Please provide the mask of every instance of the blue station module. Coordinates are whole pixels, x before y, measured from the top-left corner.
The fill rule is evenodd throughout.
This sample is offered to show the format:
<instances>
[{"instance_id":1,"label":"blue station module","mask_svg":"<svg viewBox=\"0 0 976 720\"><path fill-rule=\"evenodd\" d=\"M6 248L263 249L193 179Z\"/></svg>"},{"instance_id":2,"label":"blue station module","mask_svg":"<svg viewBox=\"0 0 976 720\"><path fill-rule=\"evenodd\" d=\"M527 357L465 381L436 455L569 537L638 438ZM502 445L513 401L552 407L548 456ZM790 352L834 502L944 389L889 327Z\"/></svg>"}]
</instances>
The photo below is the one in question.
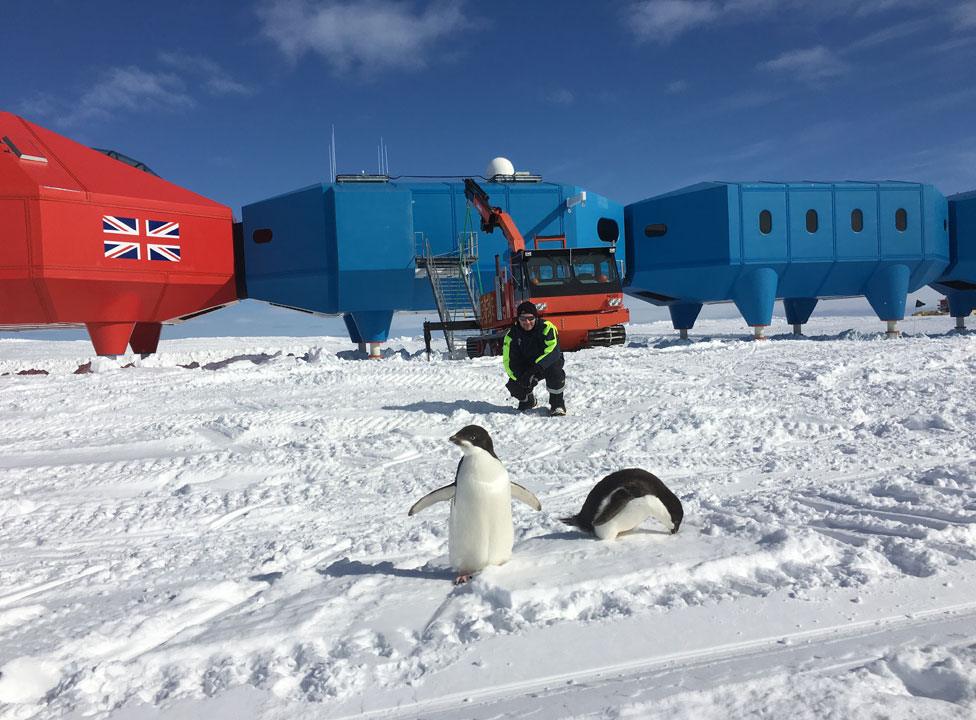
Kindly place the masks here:
<instances>
[{"instance_id":1,"label":"blue station module","mask_svg":"<svg viewBox=\"0 0 976 720\"><path fill-rule=\"evenodd\" d=\"M433 256L457 253L463 244L476 240L477 260L471 269L477 284L486 291L493 287L496 254L505 265L510 251L501 232L481 233L479 215L468 207L462 182L399 182L380 176L355 177L332 184L317 184L242 207L244 271L247 297L310 312L330 315L343 314L352 341L363 345L386 341L394 312L428 310L436 306L427 276L417 269L428 245ZM623 206L573 185L537 181L485 182L491 203L512 214L529 246L550 236L565 235L567 248L617 243L623 228Z\"/></svg>"},{"instance_id":2,"label":"blue station module","mask_svg":"<svg viewBox=\"0 0 976 720\"><path fill-rule=\"evenodd\" d=\"M948 199L949 213L949 248L950 262L944 273L931 286L946 295L948 302L950 315L956 318L957 329L965 329L965 317L971 314L976 307L976 191L950 196Z\"/></svg>"},{"instance_id":3,"label":"blue station module","mask_svg":"<svg viewBox=\"0 0 976 720\"><path fill-rule=\"evenodd\" d=\"M770 323L776 298L783 300L787 318L797 335L820 299L864 295L893 335L896 322L904 317L907 294L939 278L949 262L948 206L945 198L933 186L906 182L756 183L705 182L626 206L626 293L669 308L674 327L685 336L694 324L704 303L733 301L758 338Z\"/></svg>"}]
</instances>

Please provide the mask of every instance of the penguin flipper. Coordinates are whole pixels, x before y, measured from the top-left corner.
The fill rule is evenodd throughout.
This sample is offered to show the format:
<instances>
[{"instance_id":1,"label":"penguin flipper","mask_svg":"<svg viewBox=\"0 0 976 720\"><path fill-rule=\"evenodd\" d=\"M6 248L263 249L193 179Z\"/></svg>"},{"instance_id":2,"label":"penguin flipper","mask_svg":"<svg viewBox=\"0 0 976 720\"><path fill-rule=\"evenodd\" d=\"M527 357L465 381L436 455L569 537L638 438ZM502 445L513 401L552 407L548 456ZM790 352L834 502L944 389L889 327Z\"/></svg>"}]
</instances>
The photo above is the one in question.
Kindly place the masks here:
<instances>
[{"instance_id":1,"label":"penguin flipper","mask_svg":"<svg viewBox=\"0 0 976 720\"><path fill-rule=\"evenodd\" d=\"M537 511L541 511L541 503L533 493L524 487L514 482L511 482L511 491L512 497L529 506Z\"/></svg>"},{"instance_id":2,"label":"penguin flipper","mask_svg":"<svg viewBox=\"0 0 976 720\"><path fill-rule=\"evenodd\" d=\"M456 483L451 484L437 489L426 495L416 502L408 511L408 516L411 516L419 512L436 503L453 499L456 491Z\"/></svg>"},{"instance_id":3,"label":"penguin flipper","mask_svg":"<svg viewBox=\"0 0 976 720\"><path fill-rule=\"evenodd\" d=\"M592 522L593 526L603 525L611 520L620 513L629 502L634 499L633 495L622 488L619 488L612 492L602 510L599 514Z\"/></svg>"}]
</instances>

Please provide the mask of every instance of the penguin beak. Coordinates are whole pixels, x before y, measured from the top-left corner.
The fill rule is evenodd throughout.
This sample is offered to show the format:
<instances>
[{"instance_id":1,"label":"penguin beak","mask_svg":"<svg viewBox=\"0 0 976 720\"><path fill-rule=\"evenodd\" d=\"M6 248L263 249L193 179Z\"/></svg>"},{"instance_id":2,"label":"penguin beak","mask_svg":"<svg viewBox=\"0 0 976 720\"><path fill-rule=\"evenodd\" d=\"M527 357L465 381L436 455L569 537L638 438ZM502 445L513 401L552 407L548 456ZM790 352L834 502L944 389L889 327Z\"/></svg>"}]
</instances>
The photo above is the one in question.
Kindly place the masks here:
<instances>
[{"instance_id":1,"label":"penguin beak","mask_svg":"<svg viewBox=\"0 0 976 720\"><path fill-rule=\"evenodd\" d=\"M461 439L456 435L449 437L449 441L457 445L461 445Z\"/></svg>"}]
</instances>

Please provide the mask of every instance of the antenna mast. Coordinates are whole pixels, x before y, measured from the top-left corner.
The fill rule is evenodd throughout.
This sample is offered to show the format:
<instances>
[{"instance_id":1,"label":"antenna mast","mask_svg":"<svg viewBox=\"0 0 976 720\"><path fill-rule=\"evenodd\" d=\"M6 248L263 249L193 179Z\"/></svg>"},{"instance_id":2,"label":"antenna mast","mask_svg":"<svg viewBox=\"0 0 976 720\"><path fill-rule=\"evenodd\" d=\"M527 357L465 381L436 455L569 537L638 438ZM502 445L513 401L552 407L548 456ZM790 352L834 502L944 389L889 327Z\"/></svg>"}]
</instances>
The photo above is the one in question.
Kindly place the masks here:
<instances>
[{"instance_id":1,"label":"antenna mast","mask_svg":"<svg viewBox=\"0 0 976 720\"><path fill-rule=\"evenodd\" d=\"M389 175L388 149L383 138L381 136L379 144L377 147L377 156L378 174L383 175Z\"/></svg>"},{"instance_id":2,"label":"antenna mast","mask_svg":"<svg viewBox=\"0 0 976 720\"><path fill-rule=\"evenodd\" d=\"M335 184L336 178L336 159L335 136L335 131L334 124L332 124L331 131L330 156L330 169L331 183Z\"/></svg>"}]
</instances>

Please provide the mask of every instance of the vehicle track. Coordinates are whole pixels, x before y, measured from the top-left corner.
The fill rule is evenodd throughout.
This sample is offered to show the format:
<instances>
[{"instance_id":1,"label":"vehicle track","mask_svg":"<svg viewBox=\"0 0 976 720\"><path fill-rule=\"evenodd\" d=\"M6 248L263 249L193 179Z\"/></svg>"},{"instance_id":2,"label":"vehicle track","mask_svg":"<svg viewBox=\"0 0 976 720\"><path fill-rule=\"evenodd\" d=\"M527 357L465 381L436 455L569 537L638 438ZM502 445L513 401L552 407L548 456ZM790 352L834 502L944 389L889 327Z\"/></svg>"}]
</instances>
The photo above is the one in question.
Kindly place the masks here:
<instances>
[{"instance_id":1,"label":"vehicle track","mask_svg":"<svg viewBox=\"0 0 976 720\"><path fill-rule=\"evenodd\" d=\"M468 720L488 720L492 718L583 717L619 705L623 699L627 704L649 703L672 695L763 677L770 672L802 667L804 673L834 674L863 665L882 657L886 648L915 641L938 644L969 643L972 624L976 621L976 601L929 609L909 615L899 614L852 623L771 636L699 650L662 655L573 672L550 675L444 695L435 699L406 702L394 707L372 709L336 718L419 718L434 720L456 718L461 711Z\"/></svg>"}]
</instances>

